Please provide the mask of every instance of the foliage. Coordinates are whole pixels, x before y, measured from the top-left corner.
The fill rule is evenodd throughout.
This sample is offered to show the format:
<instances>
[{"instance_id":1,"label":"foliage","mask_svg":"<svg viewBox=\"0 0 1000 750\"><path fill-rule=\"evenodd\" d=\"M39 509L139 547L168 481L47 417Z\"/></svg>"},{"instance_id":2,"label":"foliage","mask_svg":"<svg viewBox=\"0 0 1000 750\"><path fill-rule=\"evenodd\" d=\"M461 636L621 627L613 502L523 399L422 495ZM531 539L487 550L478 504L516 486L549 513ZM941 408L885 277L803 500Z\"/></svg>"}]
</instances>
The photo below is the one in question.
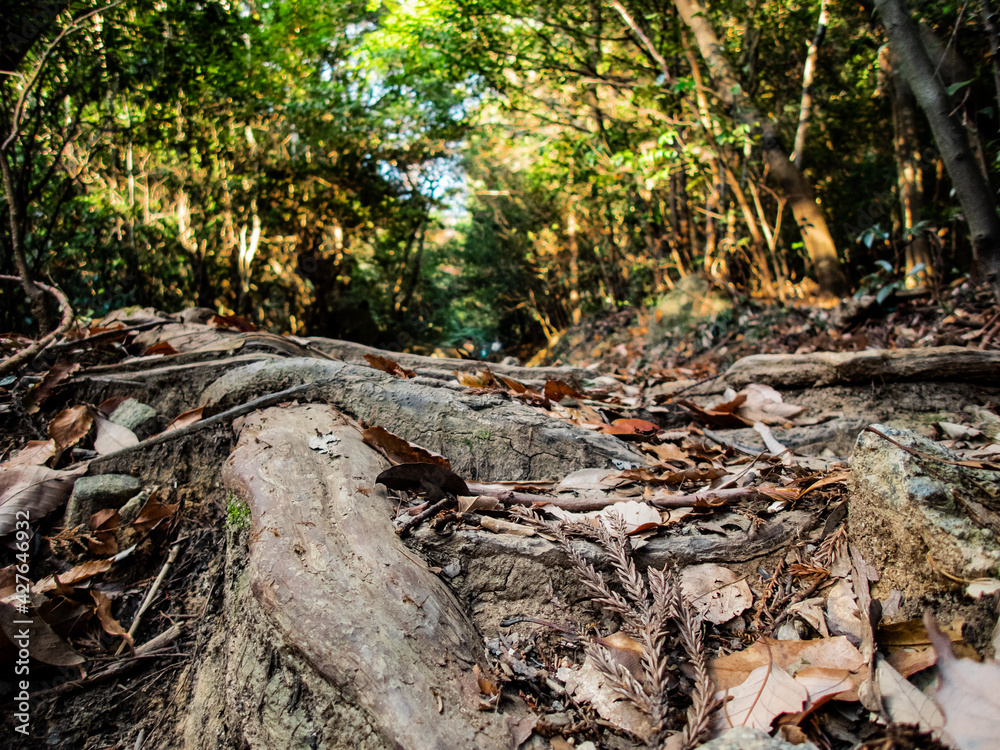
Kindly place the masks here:
<instances>
[{"instance_id":1,"label":"foliage","mask_svg":"<svg viewBox=\"0 0 1000 750\"><path fill-rule=\"evenodd\" d=\"M2 58L12 74L0 77L0 125L13 172L28 265L66 290L78 313L95 317L127 303L174 309L197 303L280 330L346 337L390 348L501 342L510 350L542 345L581 316L604 309L649 304L687 274L703 273L751 295L787 297L808 294L810 266L782 189L765 162L763 136L723 100L675 3L460 0L254 0L236 5L227 0L134 0L109 6L84 0L43 5L14 3L2 26L11 41ZM969 245L962 217L922 119L914 131L925 212L911 227L901 212L897 185L901 174L888 123L895 115L879 53L884 34L864 5L833 5L824 43L818 51L802 168L827 216L843 263L859 282L880 259L910 274L914 264L902 259L915 235L928 238L944 268L969 268ZM800 115L806 43L814 37L820 1L769 0L747 5L726 0L707 5L705 13L748 101L790 144ZM997 177L1000 114L985 22L953 3L920 7L929 47L938 45L950 96L989 177ZM0 313L5 328L24 328L28 308L8 303ZM12 265L11 229L3 226L0 265Z\"/></svg>"},{"instance_id":2,"label":"foliage","mask_svg":"<svg viewBox=\"0 0 1000 750\"><path fill-rule=\"evenodd\" d=\"M249 530L251 523L251 512L247 503L237 498L234 494L230 493L227 497L226 508L226 524L227 528L237 531Z\"/></svg>"}]
</instances>

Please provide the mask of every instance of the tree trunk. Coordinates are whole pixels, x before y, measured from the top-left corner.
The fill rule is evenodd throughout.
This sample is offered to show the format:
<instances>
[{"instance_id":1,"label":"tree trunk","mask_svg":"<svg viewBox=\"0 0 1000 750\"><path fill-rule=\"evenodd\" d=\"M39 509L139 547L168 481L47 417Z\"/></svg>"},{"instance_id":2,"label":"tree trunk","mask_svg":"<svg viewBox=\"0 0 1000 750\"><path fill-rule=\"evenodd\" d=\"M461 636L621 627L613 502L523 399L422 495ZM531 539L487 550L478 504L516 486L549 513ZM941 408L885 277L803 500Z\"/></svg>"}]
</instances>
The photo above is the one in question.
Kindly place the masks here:
<instances>
[{"instance_id":1,"label":"tree trunk","mask_svg":"<svg viewBox=\"0 0 1000 750\"><path fill-rule=\"evenodd\" d=\"M24 292L28 296L33 314L38 322L42 336L54 328L47 310L42 288L36 284L27 259L24 244L24 232L26 221L26 213L15 184L7 151L0 148L0 170L4 192L7 200L11 243L11 252ZM0 138L6 139L7 132L5 128L0 133Z\"/></svg>"},{"instance_id":2,"label":"tree trunk","mask_svg":"<svg viewBox=\"0 0 1000 750\"><path fill-rule=\"evenodd\" d=\"M787 198L798 226L822 294L829 296L840 296L847 292L847 282L837 255L836 248L822 211L801 171L793 164L779 140L773 123L765 119L744 93L729 62L722 53L722 46L706 18L705 9L695 0L675 0L675 5L684 21L691 30L715 83L717 96L731 109L734 117L762 134L764 159Z\"/></svg>"},{"instance_id":3,"label":"tree trunk","mask_svg":"<svg viewBox=\"0 0 1000 750\"><path fill-rule=\"evenodd\" d=\"M792 161L797 168L802 169L803 154L812 105L812 88L818 51L824 39L828 22L828 16L826 0L821 0L820 12L815 36L809 46L804 67L802 94L798 125L794 142Z\"/></svg>"},{"instance_id":4,"label":"tree trunk","mask_svg":"<svg viewBox=\"0 0 1000 750\"><path fill-rule=\"evenodd\" d=\"M904 231L907 240L905 246L905 267L908 286L924 285L930 281L933 274L934 260L926 233L921 230L914 232L914 228L921 220L923 197L922 173L916 129L916 109L912 91L900 74L893 56L886 47L880 55L880 63L886 73L886 82L892 106L894 131L894 141L897 169L900 204ZM925 269L916 274L909 275L921 262Z\"/></svg>"},{"instance_id":5,"label":"tree trunk","mask_svg":"<svg viewBox=\"0 0 1000 750\"><path fill-rule=\"evenodd\" d=\"M973 251L981 271L990 285L996 298L1000 302L1000 222L989 186L976 163L965 132L961 125L950 118L951 107L944 86L936 79L933 65L920 37L918 26L901 0L876 0L875 4L884 24L891 49L897 57L901 74L907 81L930 124L937 145L963 209L972 237Z\"/></svg>"}]
</instances>

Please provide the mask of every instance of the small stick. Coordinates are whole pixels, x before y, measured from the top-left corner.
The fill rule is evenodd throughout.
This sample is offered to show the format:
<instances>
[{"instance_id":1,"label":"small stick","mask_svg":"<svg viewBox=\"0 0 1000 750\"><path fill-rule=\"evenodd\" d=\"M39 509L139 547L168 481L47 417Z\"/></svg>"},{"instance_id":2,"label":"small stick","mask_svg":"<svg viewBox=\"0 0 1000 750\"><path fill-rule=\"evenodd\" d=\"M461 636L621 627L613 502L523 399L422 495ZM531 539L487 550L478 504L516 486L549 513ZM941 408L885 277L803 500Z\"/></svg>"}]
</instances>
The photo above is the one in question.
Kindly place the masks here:
<instances>
[{"instance_id":1,"label":"small stick","mask_svg":"<svg viewBox=\"0 0 1000 750\"><path fill-rule=\"evenodd\" d=\"M36 281L36 285L56 297L62 311L62 316L59 326L54 330L0 363L0 376L12 372L26 362L30 360L46 348L60 335L66 332L72 324L74 313L68 299L64 293L55 287ZM20 277L5 275L0 275L0 280L20 281Z\"/></svg>"},{"instance_id":2,"label":"small stick","mask_svg":"<svg viewBox=\"0 0 1000 750\"><path fill-rule=\"evenodd\" d=\"M181 543L186 537L177 540L172 546L167 558L154 582L150 588L135 615L131 626L128 632L128 639L122 641L114 655L120 655L124 649L126 643L130 642L137 631L143 615L150 605L158 592L172 564L176 561Z\"/></svg>"},{"instance_id":3,"label":"small stick","mask_svg":"<svg viewBox=\"0 0 1000 750\"><path fill-rule=\"evenodd\" d=\"M128 453L161 444L206 428L211 427L262 408L281 402L315 387L330 382L333 378L328 378L301 384L275 393L265 395L244 404L239 405L211 417L172 431L158 434L138 443L78 464L74 464L72 468L77 466L119 457Z\"/></svg>"},{"instance_id":4,"label":"small stick","mask_svg":"<svg viewBox=\"0 0 1000 750\"><path fill-rule=\"evenodd\" d=\"M414 527L426 519L432 517L455 502L454 498L450 497L446 497L436 502L431 504L418 514L409 518L396 530L400 538L406 537Z\"/></svg>"}]
</instances>

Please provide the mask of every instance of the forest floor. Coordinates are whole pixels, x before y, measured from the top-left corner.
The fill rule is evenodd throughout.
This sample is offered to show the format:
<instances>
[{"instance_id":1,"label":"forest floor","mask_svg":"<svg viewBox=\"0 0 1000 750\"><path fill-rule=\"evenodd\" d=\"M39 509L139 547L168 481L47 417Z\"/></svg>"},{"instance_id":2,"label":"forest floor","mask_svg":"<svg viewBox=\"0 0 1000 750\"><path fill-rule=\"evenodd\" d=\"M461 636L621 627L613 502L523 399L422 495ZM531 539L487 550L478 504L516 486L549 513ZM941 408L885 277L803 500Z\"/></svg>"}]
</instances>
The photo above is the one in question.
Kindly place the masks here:
<instances>
[{"instance_id":1,"label":"forest floor","mask_svg":"<svg viewBox=\"0 0 1000 750\"><path fill-rule=\"evenodd\" d=\"M756 727L783 741L835 748L995 747L997 704L998 507L1000 317L988 298L959 287L944 301L916 296L878 304L852 303L833 310L759 308L700 315L692 308L615 313L574 327L531 368L378 352L343 342L267 335L229 317L196 324L146 311L123 311L64 338L0 387L4 463L0 467L0 535L9 543L0 564L0 695L11 748L389 747L680 748L722 735L719 747L747 746L729 727ZM19 619L30 620L27 699L18 693Z\"/></svg>"}]
</instances>

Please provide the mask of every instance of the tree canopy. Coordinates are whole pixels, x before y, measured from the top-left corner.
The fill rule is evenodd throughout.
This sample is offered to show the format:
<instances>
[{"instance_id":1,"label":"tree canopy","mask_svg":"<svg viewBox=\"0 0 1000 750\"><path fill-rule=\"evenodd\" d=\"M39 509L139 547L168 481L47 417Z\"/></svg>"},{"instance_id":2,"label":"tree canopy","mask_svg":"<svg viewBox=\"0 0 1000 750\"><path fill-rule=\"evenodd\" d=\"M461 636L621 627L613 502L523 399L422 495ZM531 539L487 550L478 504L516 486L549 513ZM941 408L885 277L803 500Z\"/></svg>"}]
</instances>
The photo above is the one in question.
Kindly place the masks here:
<instances>
[{"instance_id":1,"label":"tree canopy","mask_svg":"<svg viewBox=\"0 0 1000 750\"><path fill-rule=\"evenodd\" d=\"M77 312L96 316L127 303L168 309L197 304L272 328L405 348L474 341L478 352L494 339L526 351L593 311L649 303L689 274L700 273L739 295L783 300L840 296L870 284L874 272L935 289L968 272L1000 289L996 201L1000 76L996 19L991 4L756 0L752 3L630 0L410 0L360 3L343 0L122 0L110 2L9 3L0 26L0 162L4 176L0 263L25 280L32 313L13 284L3 282L5 328L18 329L47 312L30 279L49 279L65 291ZM919 40L924 68L899 54ZM911 36L902 42L894 19L908 19Z\"/></svg>"}]
</instances>

